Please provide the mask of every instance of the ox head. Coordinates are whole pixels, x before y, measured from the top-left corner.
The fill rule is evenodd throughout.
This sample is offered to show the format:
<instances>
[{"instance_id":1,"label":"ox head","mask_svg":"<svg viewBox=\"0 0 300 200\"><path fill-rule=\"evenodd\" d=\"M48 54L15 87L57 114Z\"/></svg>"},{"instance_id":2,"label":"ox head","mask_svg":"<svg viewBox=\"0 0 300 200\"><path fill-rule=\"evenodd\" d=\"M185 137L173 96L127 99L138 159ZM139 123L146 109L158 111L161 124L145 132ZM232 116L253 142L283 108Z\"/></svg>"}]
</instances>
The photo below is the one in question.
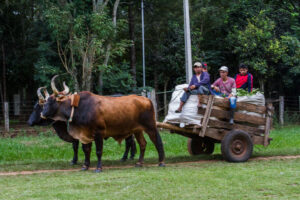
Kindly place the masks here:
<instances>
[{"instance_id":1,"label":"ox head","mask_svg":"<svg viewBox=\"0 0 300 200\"><path fill-rule=\"evenodd\" d=\"M42 119L41 117L41 113L43 109L43 106L46 101L46 100L49 96L48 91L47 93L46 87L39 87L37 91L37 95L39 99L37 103L35 104L32 112L27 122L29 126L40 125L38 126L42 126L51 125L49 124L53 121L49 119L50 120ZM44 91L45 97L43 96L41 92L43 89Z\"/></svg>"},{"instance_id":2,"label":"ox head","mask_svg":"<svg viewBox=\"0 0 300 200\"><path fill-rule=\"evenodd\" d=\"M55 85L55 78L59 76L57 75L53 77L51 81L51 87L53 91L53 94L47 98L47 99L44 105L43 109L41 113L41 117L45 119L48 118L54 118L59 109L60 104L66 99L66 97L69 93L69 89L67 85L63 81L64 90L60 92L57 89Z\"/></svg>"}]
</instances>

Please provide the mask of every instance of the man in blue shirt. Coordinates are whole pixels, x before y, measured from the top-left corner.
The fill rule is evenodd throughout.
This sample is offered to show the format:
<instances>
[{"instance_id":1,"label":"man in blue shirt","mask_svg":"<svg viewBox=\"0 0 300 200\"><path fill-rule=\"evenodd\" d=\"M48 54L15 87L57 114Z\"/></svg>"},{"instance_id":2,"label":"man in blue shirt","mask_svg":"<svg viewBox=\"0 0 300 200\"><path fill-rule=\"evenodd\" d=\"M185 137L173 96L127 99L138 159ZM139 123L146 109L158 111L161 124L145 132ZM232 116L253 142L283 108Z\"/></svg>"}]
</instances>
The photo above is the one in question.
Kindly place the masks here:
<instances>
[{"instance_id":1,"label":"man in blue shirt","mask_svg":"<svg viewBox=\"0 0 300 200\"><path fill-rule=\"evenodd\" d=\"M183 95L180 100L181 100L179 108L174 112L179 113L180 113L185 103L188 99L190 95L194 94L195 95L204 95L202 94L208 95L210 92L209 88L210 86L210 76L205 70L207 65L203 65L199 62L196 62L193 67L195 74L192 78L188 87L186 88L184 88L185 93ZM198 107L201 107L201 104L199 100Z\"/></svg>"}]
</instances>

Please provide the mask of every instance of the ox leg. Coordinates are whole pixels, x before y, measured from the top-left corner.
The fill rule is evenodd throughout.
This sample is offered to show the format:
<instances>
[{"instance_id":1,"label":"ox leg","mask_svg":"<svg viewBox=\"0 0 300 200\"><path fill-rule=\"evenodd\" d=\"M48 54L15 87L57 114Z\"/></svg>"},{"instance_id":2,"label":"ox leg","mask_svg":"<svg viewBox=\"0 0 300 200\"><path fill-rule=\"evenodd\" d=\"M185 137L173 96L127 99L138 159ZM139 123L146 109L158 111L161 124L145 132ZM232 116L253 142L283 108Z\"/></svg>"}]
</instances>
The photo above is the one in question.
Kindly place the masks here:
<instances>
[{"instance_id":1,"label":"ox leg","mask_svg":"<svg viewBox=\"0 0 300 200\"><path fill-rule=\"evenodd\" d=\"M95 137L96 151L97 159L98 157L97 167L95 171L97 173L102 172L102 164L101 160L103 151L103 138L100 134L96 134Z\"/></svg>"},{"instance_id":2,"label":"ox leg","mask_svg":"<svg viewBox=\"0 0 300 200\"><path fill-rule=\"evenodd\" d=\"M73 165L77 164L78 158L78 154L79 140L74 140L72 143L73 151L74 155L73 156L73 160L71 161L71 165Z\"/></svg>"},{"instance_id":3,"label":"ox leg","mask_svg":"<svg viewBox=\"0 0 300 200\"><path fill-rule=\"evenodd\" d=\"M121 157L121 162L125 162L127 160L129 151L130 150L132 141L130 140L132 140L132 136L130 136L126 138L125 141L126 142L125 145L125 151L122 158Z\"/></svg>"},{"instance_id":4,"label":"ox leg","mask_svg":"<svg viewBox=\"0 0 300 200\"><path fill-rule=\"evenodd\" d=\"M130 154L131 152L130 159L133 160L134 159L136 152L136 145L135 140L133 134L131 137L131 147Z\"/></svg>"},{"instance_id":5,"label":"ox leg","mask_svg":"<svg viewBox=\"0 0 300 200\"><path fill-rule=\"evenodd\" d=\"M88 143L90 144L82 144L82 148L85 155L85 161L83 166L81 170L84 171L88 170L90 165L90 157L92 145L92 143Z\"/></svg>"},{"instance_id":6,"label":"ox leg","mask_svg":"<svg viewBox=\"0 0 300 200\"><path fill-rule=\"evenodd\" d=\"M143 165L144 159L144 155L146 147L147 142L146 141L144 137L142 130L141 132L138 132L134 134L137 141L140 147L140 154L138 162L136 163L136 167L141 167Z\"/></svg>"},{"instance_id":7,"label":"ox leg","mask_svg":"<svg viewBox=\"0 0 300 200\"><path fill-rule=\"evenodd\" d=\"M160 167L164 167L165 166L164 162L165 158L165 156L162 140L158 131L157 128L153 128L151 129L147 129L146 132L148 133L149 137L154 144L158 152L159 158L159 165Z\"/></svg>"}]
</instances>

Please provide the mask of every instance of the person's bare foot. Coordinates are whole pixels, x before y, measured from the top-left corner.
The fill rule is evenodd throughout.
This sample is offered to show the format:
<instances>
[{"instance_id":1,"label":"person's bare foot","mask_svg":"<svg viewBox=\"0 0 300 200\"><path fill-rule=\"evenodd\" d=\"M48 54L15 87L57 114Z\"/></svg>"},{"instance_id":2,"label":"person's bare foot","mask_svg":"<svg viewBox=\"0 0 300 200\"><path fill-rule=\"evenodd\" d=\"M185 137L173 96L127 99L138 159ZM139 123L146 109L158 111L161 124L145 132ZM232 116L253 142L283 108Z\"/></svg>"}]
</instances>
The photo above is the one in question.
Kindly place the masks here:
<instances>
[{"instance_id":1,"label":"person's bare foot","mask_svg":"<svg viewBox=\"0 0 300 200\"><path fill-rule=\"evenodd\" d=\"M178 108L179 109L175 110L175 113L181 113L182 111L182 109Z\"/></svg>"}]
</instances>

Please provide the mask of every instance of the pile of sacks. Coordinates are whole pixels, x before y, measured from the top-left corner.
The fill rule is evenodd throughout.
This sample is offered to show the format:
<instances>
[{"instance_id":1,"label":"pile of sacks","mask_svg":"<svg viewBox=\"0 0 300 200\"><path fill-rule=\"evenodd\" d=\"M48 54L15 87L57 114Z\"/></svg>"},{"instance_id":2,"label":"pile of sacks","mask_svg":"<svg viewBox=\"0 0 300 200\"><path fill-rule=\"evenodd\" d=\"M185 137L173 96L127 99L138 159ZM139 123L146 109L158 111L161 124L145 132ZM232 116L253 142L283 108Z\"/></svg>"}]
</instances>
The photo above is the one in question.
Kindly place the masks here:
<instances>
[{"instance_id":1,"label":"pile of sacks","mask_svg":"<svg viewBox=\"0 0 300 200\"><path fill-rule=\"evenodd\" d=\"M184 92L183 88L188 87L188 84L184 84L180 85L176 85L175 90L172 94L172 98L169 104L168 111L168 113L164 120L164 122L166 122L174 124L180 124L181 126L190 125L200 125L201 122L204 115L198 114L198 107L197 109L198 101L198 96L196 95L191 95L188 100L183 107L182 112L180 113L175 113L175 112L179 106L180 102L180 99ZM239 97L237 98L237 102L244 102L257 105L260 105L264 106L265 104L265 98L263 94L259 93L256 94L251 96L245 96ZM239 112L246 113L251 115L262 116L261 114L239 110L236 111ZM215 98L224 98L222 97L216 96ZM213 117L209 118L212 119L217 120L217 119ZM218 106L213 108L218 109Z\"/></svg>"}]
</instances>

